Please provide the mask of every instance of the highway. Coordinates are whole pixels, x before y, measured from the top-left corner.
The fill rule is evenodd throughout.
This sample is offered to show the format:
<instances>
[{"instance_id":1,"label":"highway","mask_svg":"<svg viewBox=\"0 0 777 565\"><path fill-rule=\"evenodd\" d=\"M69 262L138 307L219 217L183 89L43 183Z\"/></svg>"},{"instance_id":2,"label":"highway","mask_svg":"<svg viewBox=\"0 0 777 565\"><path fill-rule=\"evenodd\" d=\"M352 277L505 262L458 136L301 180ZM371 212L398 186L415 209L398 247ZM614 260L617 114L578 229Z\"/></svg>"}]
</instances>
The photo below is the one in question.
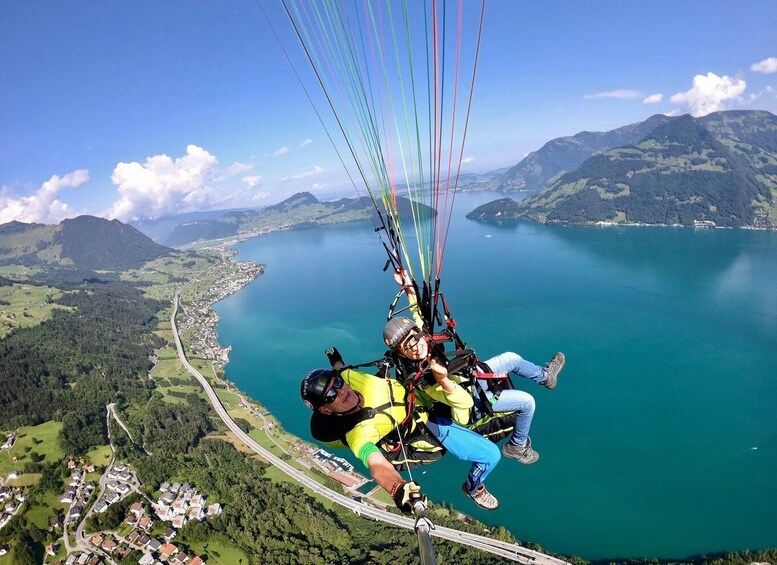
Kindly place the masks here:
<instances>
[{"instance_id":1,"label":"highway","mask_svg":"<svg viewBox=\"0 0 777 565\"><path fill-rule=\"evenodd\" d=\"M360 515L411 530L415 528L415 520L394 514L354 500L344 495L329 489L287 463L260 445L237 425L227 413L209 382L202 374L189 363L182 345L175 320L179 304L180 289L173 296L173 305L171 317L171 325L180 361L202 386L215 410L224 423L242 442L267 461L307 488ZM437 526L430 532L432 536L468 545L507 559L522 563L533 564L561 565L567 562L521 546L517 544L504 542L446 527Z\"/></svg>"}]
</instances>

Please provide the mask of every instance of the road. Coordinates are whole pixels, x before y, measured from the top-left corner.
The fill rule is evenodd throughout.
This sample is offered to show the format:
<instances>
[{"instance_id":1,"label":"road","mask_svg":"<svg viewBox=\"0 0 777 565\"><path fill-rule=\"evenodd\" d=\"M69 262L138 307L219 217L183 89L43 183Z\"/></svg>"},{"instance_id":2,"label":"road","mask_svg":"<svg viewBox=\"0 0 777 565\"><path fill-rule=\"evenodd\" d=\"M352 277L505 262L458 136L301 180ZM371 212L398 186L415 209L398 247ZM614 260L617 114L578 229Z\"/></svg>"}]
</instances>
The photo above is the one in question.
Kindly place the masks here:
<instances>
[{"instance_id":1,"label":"road","mask_svg":"<svg viewBox=\"0 0 777 565\"><path fill-rule=\"evenodd\" d=\"M264 459L304 486L338 504L360 515L411 530L415 529L415 520L379 509L354 500L335 491L330 490L284 461L260 445L237 425L227 413L209 382L202 374L189 363L182 346L175 319L179 304L180 290L174 294L171 318L171 325L180 361L202 386L215 410L224 423L241 441ZM507 559L522 563L533 564L561 565L567 562L521 546L445 527L437 526L430 532L432 536L468 545Z\"/></svg>"}]
</instances>

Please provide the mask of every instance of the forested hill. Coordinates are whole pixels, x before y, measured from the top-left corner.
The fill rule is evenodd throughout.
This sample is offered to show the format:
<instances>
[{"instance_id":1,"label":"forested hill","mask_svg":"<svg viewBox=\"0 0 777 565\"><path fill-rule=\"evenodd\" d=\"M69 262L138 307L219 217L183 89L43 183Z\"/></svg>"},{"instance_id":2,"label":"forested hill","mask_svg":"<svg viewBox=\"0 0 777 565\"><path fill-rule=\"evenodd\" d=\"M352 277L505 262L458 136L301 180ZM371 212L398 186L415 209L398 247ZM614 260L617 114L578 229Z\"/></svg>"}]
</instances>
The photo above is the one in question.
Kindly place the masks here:
<instances>
[{"instance_id":1,"label":"forested hill","mask_svg":"<svg viewBox=\"0 0 777 565\"><path fill-rule=\"evenodd\" d=\"M116 220L107 220L91 216L84 215L73 219L67 219L57 225L27 224L14 221L0 226L0 266L17 264L48 270L87 273L91 271L118 271L139 266L146 262L167 254L172 250L154 242L134 228Z\"/></svg>"},{"instance_id":2,"label":"forested hill","mask_svg":"<svg viewBox=\"0 0 777 565\"><path fill-rule=\"evenodd\" d=\"M712 225L732 227L777 227L777 117L766 111L732 111L716 113L697 119L687 115L674 118L658 125L637 143L618 147L587 159L575 170L562 175L533 197L520 202L504 199L486 204L469 213L467 217L482 220L516 218L555 223L590 224L599 222L668 225Z\"/></svg>"},{"instance_id":3,"label":"forested hill","mask_svg":"<svg viewBox=\"0 0 777 565\"><path fill-rule=\"evenodd\" d=\"M372 202L366 199L352 198L344 198L330 202L321 202L310 192L300 192L276 205L254 210L230 212L216 218L187 222L177 226L165 240L166 245L181 246L200 240L210 240L231 237L248 237L269 231L280 229L367 220L369 216L368 210L373 209ZM398 197L397 205L401 216L405 217L410 215L410 201L403 197Z\"/></svg>"},{"instance_id":4,"label":"forested hill","mask_svg":"<svg viewBox=\"0 0 777 565\"><path fill-rule=\"evenodd\" d=\"M507 192L522 191L536 193L546 186L549 181L563 173L575 170L589 157L616 147L637 143L659 125L671 120L668 116L658 114L651 117L646 121L621 127L607 132L592 132L584 131L573 136L557 138L548 142L540 149L531 153L516 165L507 171L496 183L496 190Z\"/></svg>"}]
</instances>

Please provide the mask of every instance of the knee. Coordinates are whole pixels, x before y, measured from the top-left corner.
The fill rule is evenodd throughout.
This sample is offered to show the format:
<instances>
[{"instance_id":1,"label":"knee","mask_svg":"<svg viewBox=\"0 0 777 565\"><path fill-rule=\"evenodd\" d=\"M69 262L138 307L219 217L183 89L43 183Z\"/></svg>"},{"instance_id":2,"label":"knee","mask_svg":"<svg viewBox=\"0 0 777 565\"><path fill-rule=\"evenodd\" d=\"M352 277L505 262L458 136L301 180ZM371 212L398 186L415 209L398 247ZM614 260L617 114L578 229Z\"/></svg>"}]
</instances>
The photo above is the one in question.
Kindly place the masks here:
<instances>
[{"instance_id":1,"label":"knee","mask_svg":"<svg viewBox=\"0 0 777 565\"><path fill-rule=\"evenodd\" d=\"M501 452L498 446L494 443L487 439L488 445L488 449L484 450L485 456L485 460L484 462L494 467L499 461L501 457Z\"/></svg>"}]
</instances>

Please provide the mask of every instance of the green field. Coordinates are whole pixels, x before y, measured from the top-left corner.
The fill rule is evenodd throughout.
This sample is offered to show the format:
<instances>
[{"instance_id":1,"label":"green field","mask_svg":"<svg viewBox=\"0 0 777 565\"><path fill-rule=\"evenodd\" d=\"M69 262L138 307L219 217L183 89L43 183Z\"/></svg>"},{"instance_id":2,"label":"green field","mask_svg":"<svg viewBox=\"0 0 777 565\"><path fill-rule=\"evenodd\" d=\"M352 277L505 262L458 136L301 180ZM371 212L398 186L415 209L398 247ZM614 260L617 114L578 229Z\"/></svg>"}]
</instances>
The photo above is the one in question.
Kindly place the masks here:
<instances>
[{"instance_id":1,"label":"green field","mask_svg":"<svg viewBox=\"0 0 777 565\"><path fill-rule=\"evenodd\" d=\"M242 563L247 564L249 561L246 555L238 549L216 541L206 541L196 543L188 544L193 552L199 555L207 554L207 562L210 564L233 565Z\"/></svg>"},{"instance_id":2,"label":"green field","mask_svg":"<svg viewBox=\"0 0 777 565\"><path fill-rule=\"evenodd\" d=\"M0 287L0 339L16 328L26 328L36 326L46 319L50 318L54 309L66 307L56 305L52 301L62 296L62 292L51 287L20 284L14 284Z\"/></svg>"},{"instance_id":3,"label":"green field","mask_svg":"<svg viewBox=\"0 0 777 565\"><path fill-rule=\"evenodd\" d=\"M86 460L97 467L106 467L110 461L112 456L112 451L109 445L98 447L88 452L85 457Z\"/></svg>"},{"instance_id":4,"label":"green field","mask_svg":"<svg viewBox=\"0 0 777 565\"><path fill-rule=\"evenodd\" d=\"M6 475L13 470L22 470L26 462L33 462L30 453L34 452L44 457L43 461L49 462L61 460L65 456L58 442L58 435L62 426L59 422L50 421L37 426L28 426L19 428L14 446L9 450L0 451L0 475ZM12 457L17 457L17 462L12 461ZM9 431L5 431L3 435L8 435Z\"/></svg>"}]
</instances>

